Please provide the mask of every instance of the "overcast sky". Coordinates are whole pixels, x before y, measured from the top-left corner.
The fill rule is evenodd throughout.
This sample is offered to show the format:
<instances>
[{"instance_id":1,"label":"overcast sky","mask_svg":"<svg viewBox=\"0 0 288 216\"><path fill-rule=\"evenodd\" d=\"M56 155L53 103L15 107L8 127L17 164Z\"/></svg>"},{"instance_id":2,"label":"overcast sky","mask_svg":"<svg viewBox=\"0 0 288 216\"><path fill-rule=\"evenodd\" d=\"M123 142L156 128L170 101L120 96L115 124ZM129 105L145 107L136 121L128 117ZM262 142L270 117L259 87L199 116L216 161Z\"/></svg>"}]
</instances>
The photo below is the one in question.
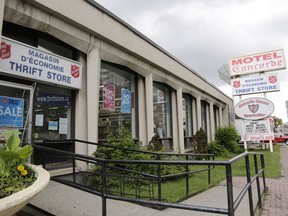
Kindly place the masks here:
<instances>
[{"instance_id":1,"label":"overcast sky","mask_svg":"<svg viewBox=\"0 0 288 216\"><path fill-rule=\"evenodd\" d=\"M149 38L175 57L188 66L219 88L229 96L232 97L232 92L231 87L219 78L217 70L224 64L227 64L229 58L269 51L279 49L283 49L287 58L288 42L288 0L95 0L100 4L133 27ZM285 102L288 98L288 82L287 69L277 71L280 81L280 92L267 93L267 98L273 102L275 106L273 115L287 122ZM239 101L239 96L234 96L235 102ZM249 95L250 98L256 95Z\"/></svg>"}]
</instances>

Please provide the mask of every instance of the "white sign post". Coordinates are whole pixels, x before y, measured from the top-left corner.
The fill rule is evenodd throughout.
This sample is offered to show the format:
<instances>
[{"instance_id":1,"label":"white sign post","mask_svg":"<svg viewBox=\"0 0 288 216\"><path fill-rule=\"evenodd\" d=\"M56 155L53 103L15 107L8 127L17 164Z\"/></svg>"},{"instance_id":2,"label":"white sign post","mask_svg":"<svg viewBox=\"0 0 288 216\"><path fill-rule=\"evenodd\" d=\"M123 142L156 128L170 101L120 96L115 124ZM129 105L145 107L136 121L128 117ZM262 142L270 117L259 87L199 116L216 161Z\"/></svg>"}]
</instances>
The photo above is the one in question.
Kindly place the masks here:
<instances>
[{"instance_id":1,"label":"white sign post","mask_svg":"<svg viewBox=\"0 0 288 216\"><path fill-rule=\"evenodd\" d=\"M232 85L233 95L240 95L240 102L235 107L235 114L243 120L243 121L248 120L252 121L264 119L266 118L267 124L261 122L261 125L255 128L252 126L255 122L248 127L250 133L246 132L247 127L244 128L245 133L241 134L241 138L244 142L245 149L247 150L247 145L246 141L252 141L269 140L270 151L273 152L272 140L274 139L274 134L271 130L270 123L270 118L267 118L274 112L274 104L270 101L266 99L266 92L276 91L280 91L277 74L267 76L265 75L240 78L238 76L250 74L261 73L268 71L273 71L282 69L286 69L286 63L283 49L276 50L260 53L238 57L229 59L229 70L231 77L237 77L237 79L233 79L231 83ZM241 99L241 95L250 94L261 93L264 92L264 98L252 98L241 101Z\"/></svg>"}]
</instances>

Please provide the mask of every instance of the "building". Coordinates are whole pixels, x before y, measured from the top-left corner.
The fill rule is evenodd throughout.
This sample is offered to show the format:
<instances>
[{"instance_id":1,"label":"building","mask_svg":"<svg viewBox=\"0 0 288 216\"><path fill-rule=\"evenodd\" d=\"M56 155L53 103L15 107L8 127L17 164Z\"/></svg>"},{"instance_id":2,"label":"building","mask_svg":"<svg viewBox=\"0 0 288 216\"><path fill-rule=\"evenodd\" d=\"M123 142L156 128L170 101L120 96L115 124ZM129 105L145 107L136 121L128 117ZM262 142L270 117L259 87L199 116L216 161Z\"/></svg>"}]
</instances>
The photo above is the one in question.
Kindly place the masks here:
<instances>
[{"instance_id":1,"label":"building","mask_svg":"<svg viewBox=\"0 0 288 216\"><path fill-rule=\"evenodd\" d=\"M148 144L155 133L159 133L162 143L166 150L181 152L188 151L192 146L192 137L201 127L207 132L208 140L212 140L217 127L230 125L231 121L232 100L212 84L146 37L110 12L91 0L66 0L60 1L38 0L0 0L1 57L0 68L0 95L1 99L0 130L5 130L15 127L25 131L23 141L28 143L39 142L45 140L77 139L98 142L103 141L108 133L123 125L130 130L134 139L141 141L143 145ZM75 151L79 153L92 154L96 148L77 145ZM37 153L33 156L37 159Z\"/></svg>"}]
</instances>

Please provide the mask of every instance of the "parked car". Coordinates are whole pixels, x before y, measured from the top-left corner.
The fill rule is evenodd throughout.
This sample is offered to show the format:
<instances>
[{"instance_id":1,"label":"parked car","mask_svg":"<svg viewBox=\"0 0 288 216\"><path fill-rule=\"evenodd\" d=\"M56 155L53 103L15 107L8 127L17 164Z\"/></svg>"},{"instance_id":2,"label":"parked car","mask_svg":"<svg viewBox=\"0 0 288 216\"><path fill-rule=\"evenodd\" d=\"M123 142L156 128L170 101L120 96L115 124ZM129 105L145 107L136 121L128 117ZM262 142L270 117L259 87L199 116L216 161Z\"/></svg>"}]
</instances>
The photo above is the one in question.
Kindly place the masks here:
<instances>
[{"instance_id":1,"label":"parked car","mask_svg":"<svg viewBox=\"0 0 288 216\"><path fill-rule=\"evenodd\" d=\"M288 136L285 135L281 133L274 133L274 140L271 142L284 143L287 145L288 145Z\"/></svg>"}]
</instances>

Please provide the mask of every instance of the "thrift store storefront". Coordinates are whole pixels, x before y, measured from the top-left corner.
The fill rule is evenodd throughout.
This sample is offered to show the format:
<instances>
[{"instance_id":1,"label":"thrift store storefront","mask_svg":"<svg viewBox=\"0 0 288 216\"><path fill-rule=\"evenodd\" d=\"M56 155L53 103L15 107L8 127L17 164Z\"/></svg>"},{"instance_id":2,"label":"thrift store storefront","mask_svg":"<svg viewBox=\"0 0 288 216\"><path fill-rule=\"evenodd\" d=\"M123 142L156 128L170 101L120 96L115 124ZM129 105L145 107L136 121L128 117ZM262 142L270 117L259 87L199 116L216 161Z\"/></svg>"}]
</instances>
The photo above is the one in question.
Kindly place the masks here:
<instances>
[{"instance_id":1,"label":"thrift store storefront","mask_svg":"<svg viewBox=\"0 0 288 216\"><path fill-rule=\"evenodd\" d=\"M16 128L22 130L24 143L40 143L46 140L58 140L75 139L94 142L105 142L106 136L122 125L131 132L133 139L141 141L143 145L147 145L154 135L158 134L165 150L177 152L184 152L193 150L193 135L202 127L207 133L208 141L212 141L216 128L230 124L229 111L232 106L232 100L218 89L154 43L93 1L71 0L71 5L59 0L56 5L47 0L38 0L28 1L12 0L6 1L0 0L2 16L2 27L0 60L0 131ZM75 149L70 145L63 145L59 143L52 147L62 150L74 151L81 154L92 155L96 148L76 144ZM50 158L51 168L65 166L69 161L61 161ZM35 164L41 163L41 154L36 151L32 159Z\"/></svg>"},{"instance_id":2,"label":"thrift store storefront","mask_svg":"<svg viewBox=\"0 0 288 216\"><path fill-rule=\"evenodd\" d=\"M22 143L26 143L41 142L45 140L57 140L73 138L74 113L75 111L74 99L75 91L81 88L82 70L82 65L78 62L74 61L75 51L74 49L54 39L39 36L32 31L8 23L4 23L1 41L0 84L0 130L19 129L22 133ZM57 165L62 164L70 164L66 159L48 159L47 163ZM35 151L32 159L33 163L37 164L41 163L41 157L39 152ZM58 149L73 151L73 145L57 145ZM15 33L22 31L21 42L15 39L19 39Z\"/></svg>"}]
</instances>

